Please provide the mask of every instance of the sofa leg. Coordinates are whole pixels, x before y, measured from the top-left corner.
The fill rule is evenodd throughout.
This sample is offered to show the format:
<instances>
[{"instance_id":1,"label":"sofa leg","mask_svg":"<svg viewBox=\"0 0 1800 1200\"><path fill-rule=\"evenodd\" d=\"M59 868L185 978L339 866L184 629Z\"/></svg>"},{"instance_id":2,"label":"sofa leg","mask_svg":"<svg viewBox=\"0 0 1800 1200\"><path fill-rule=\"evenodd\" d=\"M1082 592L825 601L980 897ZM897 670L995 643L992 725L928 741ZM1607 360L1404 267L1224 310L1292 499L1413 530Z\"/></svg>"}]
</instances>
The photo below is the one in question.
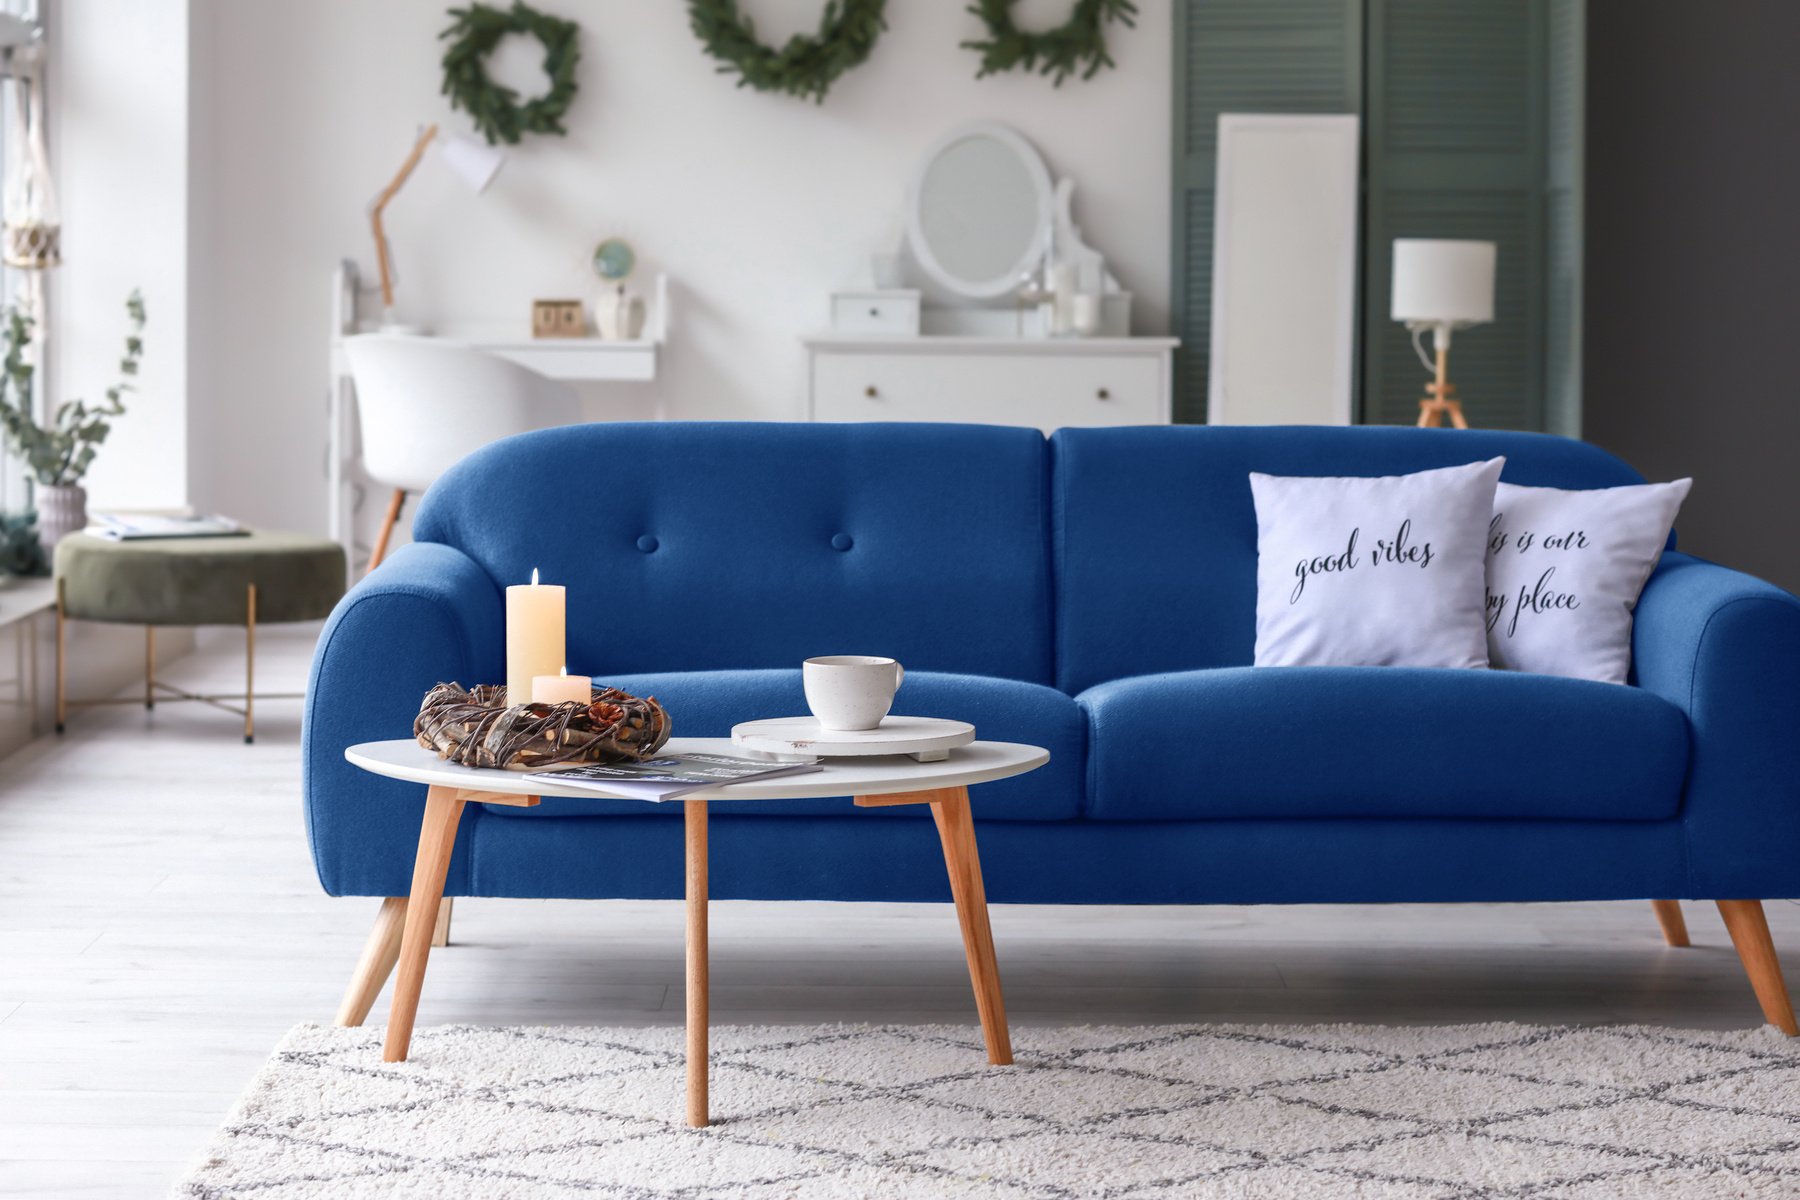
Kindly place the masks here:
<instances>
[{"instance_id":1,"label":"sofa leg","mask_svg":"<svg viewBox=\"0 0 1800 1200\"><path fill-rule=\"evenodd\" d=\"M1800 1036L1800 1030L1784 980L1760 900L1718 900L1717 904L1767 1020L1789 1036Z\"/></svg>"},{"instance_id":2,"label":"sofa leg","mask_svg":"<svg viewBox=\"0 0 1800 1200\"><path fill-rule=\"evenodd\" d=\"M448 947L454 897L444 897L440 903L431 943L434 948Z\"/></svg>"},{"instance_id":3,"label":"sofa leg","mask_svg":"<svg viewBox=\"0 0 1800 1200\"><path fill-rule=\"evenodd\" d=\"M1683 913L1678 900L1652 900L1651 904L1667 944L1673 947L1686 947L1691 945Z\"/></svg>"},{"instance_id":4,"label":"sofa leg","mask_svg":"<svg viewBox=\"0 0 1800 1200\"><path fill-rule=\"evenodd\" d=\"M338 1011L336 1025L356 1028L362 1024L394 968L399 955L407 903L407 897L388 897L383 900L374 925Z\"/></svg>"}]
</instances>

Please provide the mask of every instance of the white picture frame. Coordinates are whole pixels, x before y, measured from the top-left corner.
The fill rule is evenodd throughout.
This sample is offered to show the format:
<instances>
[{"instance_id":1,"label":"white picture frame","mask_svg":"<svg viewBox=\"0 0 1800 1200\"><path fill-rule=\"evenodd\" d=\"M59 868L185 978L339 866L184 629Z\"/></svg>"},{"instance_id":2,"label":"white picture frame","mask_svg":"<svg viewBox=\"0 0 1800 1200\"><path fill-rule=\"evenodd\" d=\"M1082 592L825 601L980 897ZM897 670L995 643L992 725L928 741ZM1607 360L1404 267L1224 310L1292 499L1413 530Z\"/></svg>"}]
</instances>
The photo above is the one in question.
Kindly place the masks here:
<instances>
[{"instance_id":1,"label":"white picture frame","mask_svg":"<svg viewBox=\"0 0 1800 1200\"><path fill-rule=\"evenodd\" d=\"M1357 301L1360 118L1341 114L1270 115L1221 114L1218 120L1208 405L1209 424L1350 424L1354 419L1354 344Z\"/></svg>"}]
</instances>

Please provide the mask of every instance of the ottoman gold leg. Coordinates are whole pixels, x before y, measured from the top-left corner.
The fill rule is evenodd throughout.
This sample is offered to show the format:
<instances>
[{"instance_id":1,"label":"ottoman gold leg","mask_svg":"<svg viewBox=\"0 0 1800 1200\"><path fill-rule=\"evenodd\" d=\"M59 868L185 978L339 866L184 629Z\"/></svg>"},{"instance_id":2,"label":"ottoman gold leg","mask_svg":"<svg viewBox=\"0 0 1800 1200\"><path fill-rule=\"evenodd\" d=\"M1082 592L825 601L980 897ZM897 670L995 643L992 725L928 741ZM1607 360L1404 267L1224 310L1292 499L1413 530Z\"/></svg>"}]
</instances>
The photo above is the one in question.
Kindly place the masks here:
<instances>
[{"instance_id":1,"label":"ottoman gold leg","mask_svg":"<svg viewBox=\"0 0 1800 1200\"><path fill-rule=\"evenodd\" d=\"M60 734L64 733L66 721L66 618L64 600L64 581L59 578L56 583L55 628L55 733Z\"/></svg>"},{"instance_id":2,"label":"ottoman gold leg","mask_svg":"<svg viewBox=\"0 0 1800 1200\"><path fill-rule=\"evenodd\" d=\"M247 745L254 742L254 676L255 636L257 605L257 587L253 582L247 585L245 723L244 740Z\"/></svg>"}]
</instances>

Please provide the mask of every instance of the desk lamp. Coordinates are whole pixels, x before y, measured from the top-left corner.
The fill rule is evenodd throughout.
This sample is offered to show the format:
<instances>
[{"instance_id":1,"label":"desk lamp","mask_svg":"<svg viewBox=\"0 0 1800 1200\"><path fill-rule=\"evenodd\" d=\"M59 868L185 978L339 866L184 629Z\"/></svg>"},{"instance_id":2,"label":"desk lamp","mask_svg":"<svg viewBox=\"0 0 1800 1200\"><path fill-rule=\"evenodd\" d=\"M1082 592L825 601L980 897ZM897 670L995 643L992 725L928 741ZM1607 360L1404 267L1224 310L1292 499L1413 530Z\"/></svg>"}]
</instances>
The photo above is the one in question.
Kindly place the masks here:
<instances>
[{"instance_id":1,"label":"desk lamp","mask_svg":"<svg viewBox=\"0 0 1800 1200\"><path fill-rule=\"evenodd\" d=\"M439 129L434 123L424 128L395 176L375 198L370 209L370 219L375 243L381 288L384 330L397 331L405 328L394 320L394 282L390 252L383 226L383 211L408 179L437 135ZM461 180L477 194L483 192L496 175L504 161L504 151L469 135L452 134L438 142L442 159Z\"/></svg>"},{"instance_id":2,"label":"desk lamp","mask_svg":"<svg viewBox=\"0 0 1800 1200\"><path fill-rule=\"evenodd\" d=\"M1396 239L1393 244L1392 293L1391 317L1411 330L1415 353L1436 379L1426 387L1427 396L1420 401L1419 427L1437 426L1446 418L1456 429L1468 428L1461 406L1448 379L1448 355L1453 330L1493 321L1496 243L1483 241ZM1435 363L1426 357L1421 341L1424 331L1431 330L1435 349Z\"/></svg>"}]
</instances>

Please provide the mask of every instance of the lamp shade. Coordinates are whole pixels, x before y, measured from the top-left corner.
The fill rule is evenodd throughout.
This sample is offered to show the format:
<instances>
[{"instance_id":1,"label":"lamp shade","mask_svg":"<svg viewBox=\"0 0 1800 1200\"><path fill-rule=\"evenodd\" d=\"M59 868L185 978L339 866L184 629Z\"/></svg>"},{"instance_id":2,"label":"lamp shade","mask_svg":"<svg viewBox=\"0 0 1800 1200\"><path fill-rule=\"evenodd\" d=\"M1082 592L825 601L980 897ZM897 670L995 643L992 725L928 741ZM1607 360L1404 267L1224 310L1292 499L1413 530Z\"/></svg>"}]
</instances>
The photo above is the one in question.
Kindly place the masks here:
<instances>
[{"instance_id":1,"label":"lamp shade","mask_svg":"<svg viewBox=\"0 0 1800 1200\"><path fill-rule=\"evenodd\" d=\"M1496 243L1483 241L1396 239L1393 245L1392 294L1391 317L1396 321L1432 324L1469 325L1493 321Z\"/></svg>"},{"instance_id":2,"label":"lamp shade","mask_svg":"<svg viewBox=\"0 0 1800 1200\"><path fill-rule=\"evenodd\" d=\"M459 178L476 194L483 192L497 174L505 159L505 151L466 134L453 134L441 140L440 152L444 161Z\"/></svg>"}]
</instances>

